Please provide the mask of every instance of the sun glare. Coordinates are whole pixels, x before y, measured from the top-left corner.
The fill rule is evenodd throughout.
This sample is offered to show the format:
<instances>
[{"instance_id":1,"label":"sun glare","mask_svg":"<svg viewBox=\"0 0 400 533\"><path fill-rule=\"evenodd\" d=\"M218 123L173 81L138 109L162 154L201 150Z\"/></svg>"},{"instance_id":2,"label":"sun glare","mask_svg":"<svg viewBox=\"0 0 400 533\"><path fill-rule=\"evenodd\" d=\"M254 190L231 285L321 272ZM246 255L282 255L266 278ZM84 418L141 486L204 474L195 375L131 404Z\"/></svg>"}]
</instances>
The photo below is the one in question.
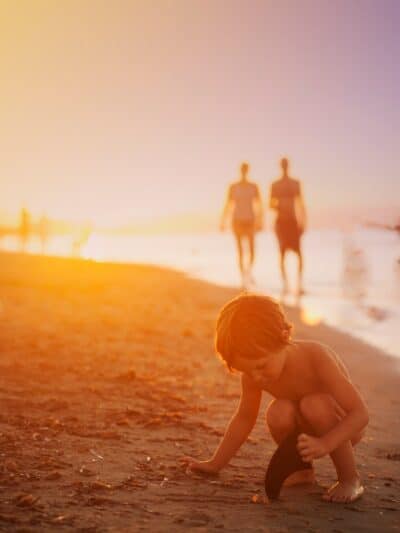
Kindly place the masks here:
<instances>
[{"instance_id":1,"label":"sun glare","mask_svg":"<svg viewBox=\"0 0 400 533\"><path fill-rule=\"evenodd\" d=\"M321 323L322 319L322 318L317 312L313 311L310 310L306 308L302 308L300 316L303 323L309 326L315 326Z\"/></svg>"}]
</instances>

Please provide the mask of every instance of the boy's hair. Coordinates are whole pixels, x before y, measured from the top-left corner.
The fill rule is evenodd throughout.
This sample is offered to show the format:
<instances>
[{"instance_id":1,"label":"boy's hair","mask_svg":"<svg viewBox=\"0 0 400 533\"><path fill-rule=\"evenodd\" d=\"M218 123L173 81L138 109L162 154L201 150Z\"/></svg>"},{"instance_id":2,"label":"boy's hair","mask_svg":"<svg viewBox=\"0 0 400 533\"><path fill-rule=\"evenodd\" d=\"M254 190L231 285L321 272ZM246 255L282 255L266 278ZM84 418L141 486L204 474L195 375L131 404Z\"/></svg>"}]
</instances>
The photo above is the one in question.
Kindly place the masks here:
<instances>
[{"instance_id":1,"label":"boy's hair","mask_svg":"<svg viewBox=\"0 0 400 533\"><path fill-rule=\"evenodd\" d=\"M255 358L256 348L263 348L270 352L277 351L290 343L290 334L292 326L286 319L280 305L270 297L247 293L238 296L227 303L222 309L217 320L215 343L216 350L231 370L234 354L248 359Z\"/></svg>"}]
</instances>

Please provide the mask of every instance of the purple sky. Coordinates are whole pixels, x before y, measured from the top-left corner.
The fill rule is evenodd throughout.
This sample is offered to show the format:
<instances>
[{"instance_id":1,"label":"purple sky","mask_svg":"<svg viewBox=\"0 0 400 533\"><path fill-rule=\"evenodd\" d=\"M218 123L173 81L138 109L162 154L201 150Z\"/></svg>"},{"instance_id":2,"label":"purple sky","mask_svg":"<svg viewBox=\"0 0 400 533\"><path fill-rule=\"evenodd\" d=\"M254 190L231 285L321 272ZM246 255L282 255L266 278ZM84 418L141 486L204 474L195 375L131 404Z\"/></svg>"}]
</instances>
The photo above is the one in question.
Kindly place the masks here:
<instances>
[{"instance_id":1,"label":"purple sky","mask_svg":"<svg viewBox=\"0 0 400 533\"><path fill-rule=\"evenodd\" d=\"M250 161L252 177L266 194L268 184L278 174L278 159L285 154L291 159L293 175L302 179L310 213L354 211L399 205L400 191L400 67L400 1L383 0L303 0L239 1L225 0L59 1L11 2L1 4L0 43L2 52L0 194L0 211L16 211L23 203L35 211L67 218L86 218L109 224L184 212L210 213L220 209L228 182L235 178L241 159Z\"/></svg>"}]
</instances>

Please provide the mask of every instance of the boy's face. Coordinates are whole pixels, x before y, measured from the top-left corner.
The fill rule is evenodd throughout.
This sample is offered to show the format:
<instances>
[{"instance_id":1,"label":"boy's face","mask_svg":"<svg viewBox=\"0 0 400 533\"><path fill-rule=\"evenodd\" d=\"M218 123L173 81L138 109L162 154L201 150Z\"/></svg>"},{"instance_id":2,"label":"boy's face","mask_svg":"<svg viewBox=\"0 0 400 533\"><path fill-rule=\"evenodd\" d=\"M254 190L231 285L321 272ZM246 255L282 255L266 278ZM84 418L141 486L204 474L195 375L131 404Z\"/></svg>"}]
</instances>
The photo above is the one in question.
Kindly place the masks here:
<instances>
[{"instance_id":1,"label":"boy's face","mask_svg":"<svg viewBox=\"0 0 400 533\"><path fill-rule=\"evenodd\" d=\"M245 373L258 385L263 388L277 381L281 375L286 357L282 351L269 354L265 354L258 358L254 359L250 359L239 356L235 356L233 360L232 367L237 370Z\"/></svg>"}]
</instances>

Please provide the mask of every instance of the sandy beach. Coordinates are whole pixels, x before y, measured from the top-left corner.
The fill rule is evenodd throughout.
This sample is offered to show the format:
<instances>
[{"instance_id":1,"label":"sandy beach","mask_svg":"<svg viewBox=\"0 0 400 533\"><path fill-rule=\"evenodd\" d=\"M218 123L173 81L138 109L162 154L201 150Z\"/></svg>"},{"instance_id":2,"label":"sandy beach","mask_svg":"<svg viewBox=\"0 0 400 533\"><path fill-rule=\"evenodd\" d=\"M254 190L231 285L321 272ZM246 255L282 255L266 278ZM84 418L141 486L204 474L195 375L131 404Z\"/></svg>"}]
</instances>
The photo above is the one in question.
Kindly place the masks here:
<instances>
[{"instance_id":1,"label":"sandy beach","mask_svg":"<svg viewBox=\"0 0 400 533\"><path fill-rule=\"evenodd\" d=\"M143 265L102 264L89 261L8 254L0 254L0 531L192 531L291 531L328 532L364 531L400 531L400 391L400 361L354 338L321 324L312 327L301 323L299 309L288 309L297 337L314 339L332 346L344 360L370 408L370 423L364 440L357 446L356 458L367 491L361 500L347 505L327 504L320 499L324 488L334 481L334 472L328 458L316 462L318 486L284 489L280 502L264 502L264 472L275 446L265 427L265 407L270 398L266 394L255 430L229 466L215 478L185 472L178 460L186 454L205 459L212 453L239 399L239 375L228 373L213 351L214 325L218 310L236 291L188 278L179 272Z\"/></svg>"}]
</instances>

